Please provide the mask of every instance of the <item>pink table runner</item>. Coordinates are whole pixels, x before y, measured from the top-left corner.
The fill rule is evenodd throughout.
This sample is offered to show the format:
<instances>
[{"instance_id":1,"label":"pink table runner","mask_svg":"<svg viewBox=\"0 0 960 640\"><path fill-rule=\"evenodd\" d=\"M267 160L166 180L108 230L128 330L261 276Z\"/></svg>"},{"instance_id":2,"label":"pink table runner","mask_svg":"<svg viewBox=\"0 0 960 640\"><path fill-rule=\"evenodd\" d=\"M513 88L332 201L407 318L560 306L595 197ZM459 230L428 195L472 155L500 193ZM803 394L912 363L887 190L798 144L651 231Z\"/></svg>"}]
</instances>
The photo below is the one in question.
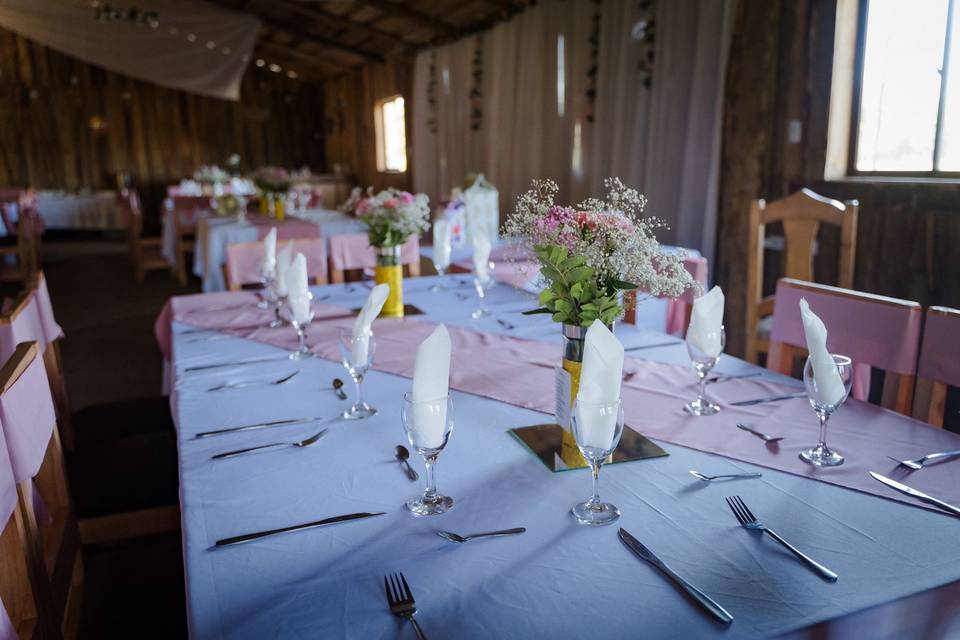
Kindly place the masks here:
<instances>
[{"instance_id":1,"label":"pink table runner","mask_svg":"<svg viewBox=\"0 0 960 640\"><path fill-rule=\"evenodd\" d=\"M948 464L932 466L911 475L885 456L915 457L938 450L960 449L960 437L879 407L851 399L831 420L827 441L848 459L844 465L830 469L811 467L798 458L799 451L816 443L819 427L806 398L743 407L728 406L729 402L796 391L800 388L755 379L733 380L709 386L709 393L724 406L722 412L712 417L691 417L681 409L697 393L690 368L627 357L624 372L636 372L624 385L622 393L628 424L648 437L807 477L918 506L925 506L876 482L866 473L871 470L896 478L951 503L960 504L960 484L956 480L956 469ZM557 345L449 326L453 347L450 387L537 411L553 413L554 365L560 356ZM292 350L297 344L292 329L248 328L269 321L270 315L253 307L254 297L246 292L173 297L156 322L157 339L169 349L171 319ZM377 320L374 327L377 344L375 369L407 377L413 376L412 347L427 337L435 324L407 318ZM308 340L318 356L339 362L338 330L351 328L353 319L343 307L317 304L315 323L308 329ZM769 445L734 426L741 421L761 431L787 436L777 445ZM504 429L523 425L503 425Z\"/></svg>"}]
</instances>

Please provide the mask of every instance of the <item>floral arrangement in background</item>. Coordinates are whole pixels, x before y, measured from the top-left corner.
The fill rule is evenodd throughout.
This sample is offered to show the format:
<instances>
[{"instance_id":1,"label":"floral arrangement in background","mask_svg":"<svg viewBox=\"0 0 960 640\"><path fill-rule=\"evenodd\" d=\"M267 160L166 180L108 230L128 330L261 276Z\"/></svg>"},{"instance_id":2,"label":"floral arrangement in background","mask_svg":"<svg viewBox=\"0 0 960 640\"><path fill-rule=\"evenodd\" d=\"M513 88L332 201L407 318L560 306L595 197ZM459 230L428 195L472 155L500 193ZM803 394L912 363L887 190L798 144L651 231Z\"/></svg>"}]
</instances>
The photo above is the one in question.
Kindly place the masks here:
<instances>
[{"instance_id":1,"label":"floral arrangement in background","mask_svg":"<svg viewBox=\"0 0 960 640\"><path fill-rule=\"evenodd\" d=\"M608 192L605 200L591 198L574 207L558 205L555 201L559 188L552 180L535 180L531 189L520 196L504 227L506 237L532 248L540 267L540 272L547 286L540 294L541 307L526 313L550 313L554 321L570 325L589 326L596 318L609 325L623 315L624 307L619 292L638 289L655 296L677 297L696 284L683 263L683 253L666 253L655 238L655 230L666 226L657 219L642 216L647 199L636 190L625 186L617 177L604 180Z\"/></svg>"},{"instance_id":2,"label":"floral arrangement in background","mask_svg":"<svg viewBox=\"0 0 960 640\"><path fill-rule=\"evenodd\" d=\"M217 165L203 165L193 173L193 179L198 182L205 184L215 184L228 182L231 176Z\"/></svg>"},{"instance_id":3,"label":"floral arrangement in background","mask_svg":"<svg viewBox=\"0 0 960 640\"><path fill-rule=\"evenodd\" d=\"M358 186L352 187L352 189L347 199L337 207L338 210L348 215L356 215L356 208L360 201L364 199L363 189Z\"/></svg>"},{"instance_id":4,"label":"floral arrangement in background","mask_svg":"<svg viewBox=\"0 0 960 640\"><path fill-rule=\"evenodd\" d=\"M290 190L291 183L291 179L287 170L279 167L265 166L257 170L253 176L253 180L257 187L264 192L269 193L284 193Z\"/></svg>"},{"instance_id":5,"label":"floral arrangement in background","mask_svg":"<svg viewBox=\"0 0 960 640\"><path fill-rule=\"evenodd\" d=\"M354 207L354 214L367 226L370 246L384 248L402 245L408 238L426 231L430 228L429 221L430 217L429 198L424 194L412 194L408 192L390 188L373 195L372 187L367 190L367 196L358 200Z\"/></svg>"}]
</instances>

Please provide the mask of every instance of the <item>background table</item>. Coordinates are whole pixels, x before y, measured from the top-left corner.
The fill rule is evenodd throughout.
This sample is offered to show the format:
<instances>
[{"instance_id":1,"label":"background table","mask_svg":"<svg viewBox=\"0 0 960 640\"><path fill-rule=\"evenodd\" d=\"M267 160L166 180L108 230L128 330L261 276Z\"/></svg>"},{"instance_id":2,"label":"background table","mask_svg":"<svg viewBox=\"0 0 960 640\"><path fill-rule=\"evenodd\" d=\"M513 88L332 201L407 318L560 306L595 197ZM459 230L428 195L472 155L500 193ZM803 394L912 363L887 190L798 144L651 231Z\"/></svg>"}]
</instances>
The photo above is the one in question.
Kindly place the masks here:
<instances>
[{"instance_id":1,"label":"background table","mask_svg":"<svg viewBox=\"0 0 960 640\"><path fill-rule=\"evenodd\" d=\"M94 229L107 230L124 228L124 222L116 204L117 195L115 191L104 190L91 193L72 194L57 192L39 192L37 196L37 209L43 218L46 229Z\"/></svg>"},{"instance_id":2,"label":"background table","mask_svg":"<svg viewBox=\"0 0 960 640\"><path fill-rule=\"evenodd\" d=\"M578 526L568 508L589 494L589 474L583 470L551 474L505 431L511 427L548 422L549 416L471 394L453 391L456 426L438 465L438 487L457 501L452 512L436 518L414 519L402 505L423 486L408 482L391 453L405 439L399 417L402 392L410 390L410 379L374 371L367 375L364 394L381 413L366 421L330 423L330 434L312 448L283 450L213 462L212 453L286 439L302 439L319 428L306 425L207 439L194 439L199 431L291 417L332 415L346 407L326 388L334 377L348 378L340 364L320 359L191 372L186 367L283 354L277 347L201 331L174 322L173 359L178 376L171 400L179 433L182 509L190 630L195 638L412 637L412 630L389 614L383 592L383 573L403 570L417 598L419 621L432 638L584 637L621 638L749 638L776 635L960 579L960 520L946 515L682 447L662 444L671 456L605 467L601 475L601 496L622 508L620 525L595 529ZM533 296L507 287L495 287L488 302L496 317L471 320L475 300L459 301L455 291L429 293L434 277L406 281L406 300L426 310L428 320L502 333L497 317L523 320L513 334L559 342L558 330L547 318L518 316ZM728 629L709 620L657 572L631 555L615 536L622 525L682 574L721 602L736 618ZM741 494L749 506L791 541L842 576L837 583L826 583L771 541L740 529L722 498ZM219 538L356 511L386 511L385 516L212 550ZM524 536L455 545L435 536L437 528L465 533L518 526L528 527ZM350 308L360 306L368 290L356 284L315 288L316 299ZM298 368L302 372L287 385L218 392L205 391L220 382L272 379ZM690 477L689 468L710 474L761 470L761 480L705 484ZM686 363L685 348L679 345L630 353L662 362ZM626 346L654 343L665 336L622 325L616 330ZM310 340L335 340L334 332L319 322L309 330ZM724 357L720 371L750 371L750 365ZM643 416L627 415L627 421L642 431ZM735 428L716 415L717 428Z\"/></svg>"}]
</instances>

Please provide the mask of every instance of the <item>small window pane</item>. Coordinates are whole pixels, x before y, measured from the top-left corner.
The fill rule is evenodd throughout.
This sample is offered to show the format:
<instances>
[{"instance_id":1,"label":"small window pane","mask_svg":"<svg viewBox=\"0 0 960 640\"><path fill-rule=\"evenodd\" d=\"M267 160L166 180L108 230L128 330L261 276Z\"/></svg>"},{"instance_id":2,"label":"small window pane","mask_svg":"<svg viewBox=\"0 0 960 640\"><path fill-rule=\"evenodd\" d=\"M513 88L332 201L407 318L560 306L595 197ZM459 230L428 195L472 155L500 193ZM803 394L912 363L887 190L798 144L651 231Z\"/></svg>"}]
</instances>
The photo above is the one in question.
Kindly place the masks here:
<instances>
[{"instance_id":1,"label":"small window pane","mask_svg":"<svg viewBox=\"0 0 960 640\"><path fill-rule=\"evenodd\" d=\"M940 68L942 60L948 0L927 0L905 3L901 0L870 0L868 10L859 125L857 140L856 169L862 171L929 171L933 169L933 152L940 92Z\"/></svg>"},{"instance_id":2,"label":"small window pane","mask_svg":"<svg viewBox=\"0 0 960 640\"><path fill-rule=\"evenodd\" d=\"M407 168L404 101L403 97L399 96L380 103L377 109L376 122L378 170L390 172L405 172Z\"/></svg>"},{"instance_id":3,"label":"small window pane","mask_svg":"<svg viewBox=\"0 0 960 640\"><path fill-rule=\"evenodd\" d=\"M949 67L947 73L944 109L942 115L943 122L942 127L940 157L938 171L960 171L960 2L955 2L953 13L951 31L952 35L949 58Z\"/></svg>"}]
</instances>

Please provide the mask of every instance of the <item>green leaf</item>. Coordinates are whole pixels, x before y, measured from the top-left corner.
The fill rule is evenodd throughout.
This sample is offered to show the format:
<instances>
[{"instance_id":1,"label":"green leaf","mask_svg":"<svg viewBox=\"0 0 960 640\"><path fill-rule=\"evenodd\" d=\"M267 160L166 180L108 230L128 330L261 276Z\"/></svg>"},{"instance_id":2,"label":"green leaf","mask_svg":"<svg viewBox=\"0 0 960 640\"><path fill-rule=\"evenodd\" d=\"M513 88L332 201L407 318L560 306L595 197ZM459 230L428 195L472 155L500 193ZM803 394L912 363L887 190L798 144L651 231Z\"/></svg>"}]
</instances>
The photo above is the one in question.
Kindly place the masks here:
<instances>
[{"instance_id":1,"label":"green leaf","mask_svg":"<svg viewBox=\"0 0 960 640\"><path fill-rule=\"evenodd\" d=\"M592 278L594 272L592 268L587 266L581 266L570 270L566 275L567 280L572 282L581 281L585 281Z\"/></svg>"},{"instance_id":2,"label":"green leaf","mask_svg":"<svg viewBox=\"0 0 960 640\"><path fill-rule=\"evenodd\" d=\"M574 256L566 259L561 262L558 267L560 271L565 273L578 266L581 266L582 262L582 258L578 256Z\"/></svg>"},{"instance_id":3,"label":"green leaf","mask_svg":"<svg viewBox=\"0 0 960 640\"><path fill-rule=\"evenodd\" d=\"M539 297L539 302L542 304L546 304L555 298L555 294L553 292L551 288L546 288L540 292Z\"/></svg>"},{"instance_id":4,"label":"green leaf","mask_svg":"<svg viewBox=\"0 0 960 640\"><path fill-rule=\"evenodd\" d=\"M585 288L583 282L575 282L570 288L570 294L576 301L581 301L584 293Z\"/></svg>"},{"instance_id":5,"label":"green leaf","mask_svg":"<svg viewBox=\"0 0 960 640\"><path fill-rule=\"evenodd\" d=\"M633 290L638 288L636 284L630 283L622 280L614 279L609 284L616 289L623 290Z\"/></svg>"},{"instance_id":6,"label":"green leaf","mask_svg":"<svg viewBox=\"0 0 960 640\"><path fill-rule=\"evenodd\" d=\"M565 314L559 313L555 313L552 317L552 321L560 323L564 323L566 318Z\"/></svg>"},{"instance_id":7,"label":"green leaf","mask_svg":"<svg viewBox=\"0 0 960 640\"><path fill-rule=\"evenodd\" d=\"M540 307L536 309L524 311L523 310L522 315L527 315L548 314L553 312L549 309Z\"/></svg>"},{"instance_id":8,"label":"green leaf","mask_svg":"<svg viewBox=\"0 0 960 640\"><path fill-rule=\"evenodd\" d=\"M573 304L569 301L564 299L555 299L555 306L557 310L562 312L569 313L573 312L574 308Z\"/></svg>"},{"instance_id":9,"label":"green leaf","mask_svg":"<svg viewBox=\"0 0 960 640\"><path fill-rule=\"evenodd\" d=\"M549 265L545 265L541 267L541 272L544 277L548 280L552 282L563 282L564 278L562 274L555 268Z\"/></svg>"}]
</instances>

